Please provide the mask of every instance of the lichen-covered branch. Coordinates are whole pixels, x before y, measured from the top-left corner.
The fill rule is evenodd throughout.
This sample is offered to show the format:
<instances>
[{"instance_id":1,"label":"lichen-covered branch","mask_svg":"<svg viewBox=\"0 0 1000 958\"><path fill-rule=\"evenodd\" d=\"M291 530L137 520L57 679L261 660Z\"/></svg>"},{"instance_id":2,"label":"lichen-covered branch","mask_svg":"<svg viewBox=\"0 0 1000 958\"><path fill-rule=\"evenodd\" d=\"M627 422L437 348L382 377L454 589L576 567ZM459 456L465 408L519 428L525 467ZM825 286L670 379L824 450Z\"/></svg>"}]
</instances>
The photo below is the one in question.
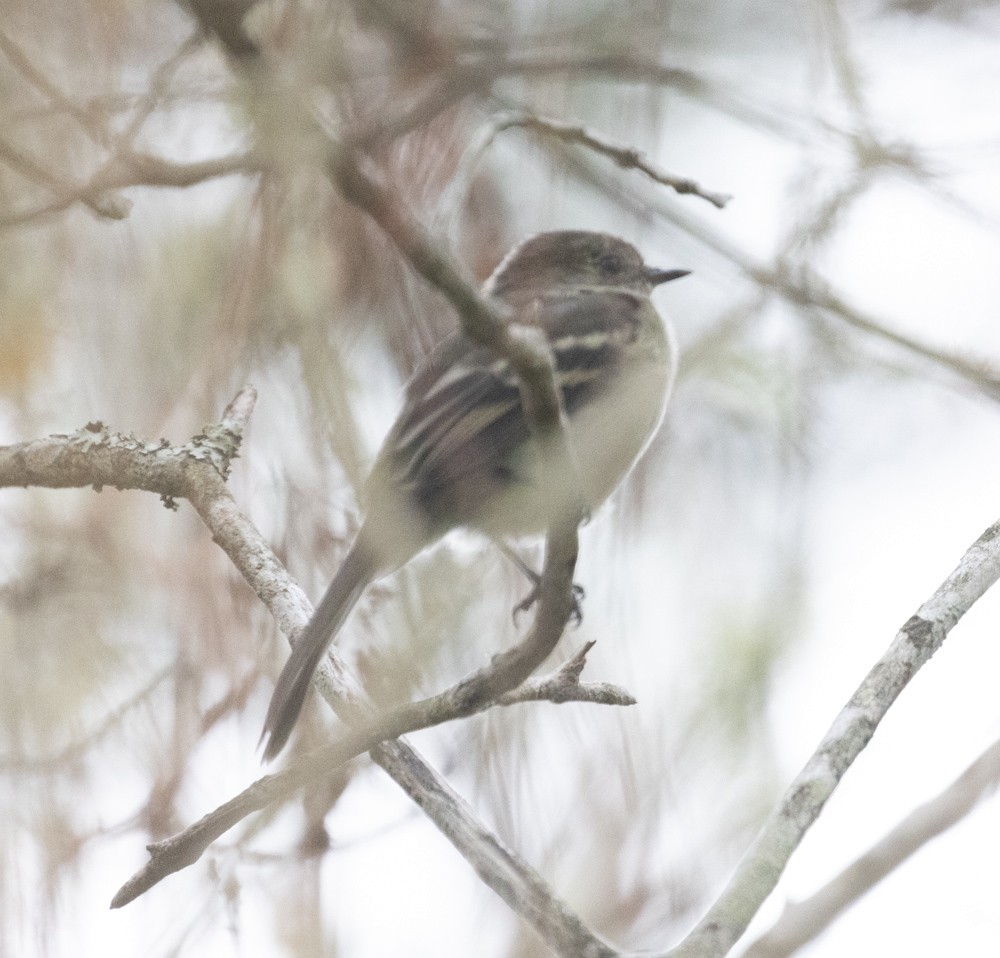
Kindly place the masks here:
<instances>
[{"instance_id":1,"label":"lichen-covered branch","mask_svg":"<svg viewBox=\"0 0 1000 958\"><path fill-rule=\"evenodd\" d=\"M915 674L933 655L959 620L1000 576L1000 520L983 533L930 598L904 624L882 657L878 660L837 717L808 762L787 789L784 796L737 867L725 890L682 944L664 954L672 958L720 958L728 953L777 883L789 859L847 771L870 740L880 721Z\"/></svg>"},{"instance_id":2,"label":"lichen-covered branch","mask_svg":"<svg viewBox=\"0 0 1000 958\"><path fill-rule=\"evenodd\" d=\"M558 611L546 622L537 620L526 641L500 658L494 671L490 665L457 686L461 691L431 698L424 708L405 706L389 720L374 719L357 682L333 649L321 665L316 687L343 716L360 726L335 744L293 764L286 775L267 776L180 835L150 847L151 859L115 896L114 905L123 905L169 874L197 860L209 843L249 814L290 793L310 779L370 747L372 756L425 812L490 887L537 929L557 954L609 956L614 952L591 933L530 867L499 842L442 779L409 745L399 740L376 742L400 729L399 721L443 721L449 717L442 704L451 700L456 710L451 717L479 710L516 683L517 677L563 630L553 625L563 613ZM257 395L249 386L238 394L219 421L181 447L111 432L102 423L91 423L76 433L0 448L0 487L32 485L53 488L86 486L142 489L159 494L174 509L178 499L187 498L210 530L214 541L224 550L288 636L296 635L310 618L312 606L236 503L224 482ZM548 575L558 605L565 594L567 618L572 608L572 568L564 567ZM546 680L564 688L576 680L566 674ZM573 671L579 656L560 672Z\"/></svg>"},{"instance_id":3,"label":"lichen-covered branch","mask_svg":"<svg viewBox=\"0 0 1000 958\"><path fill-rule=\"evenodd\" d=\"M879 841L825 885L807 898L788 905L777 922L743 953L743 958L786 958L815 938L859 899L930 841L965 818L990 793L996 790L1000 781L1000 741L996 741L986 750L953 782L937 796L917 808Z\"/></svg>"}]
</instances>

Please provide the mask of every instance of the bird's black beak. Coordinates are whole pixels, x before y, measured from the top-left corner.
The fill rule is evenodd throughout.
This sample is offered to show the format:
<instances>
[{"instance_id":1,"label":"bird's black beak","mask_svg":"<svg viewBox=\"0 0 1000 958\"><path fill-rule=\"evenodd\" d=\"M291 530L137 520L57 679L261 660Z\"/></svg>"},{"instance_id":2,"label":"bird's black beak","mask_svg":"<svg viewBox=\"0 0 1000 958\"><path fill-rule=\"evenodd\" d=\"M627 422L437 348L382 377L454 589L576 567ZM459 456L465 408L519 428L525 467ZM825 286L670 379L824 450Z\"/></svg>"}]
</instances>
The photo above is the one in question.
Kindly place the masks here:
<instances>
[{"instance_id":1,"label":"bird's black beak","mask_svg":"<svg viewBox=\"0 0 1000 958\"><path fill-rule=\"evenodd\" d=\"M652 267L647 267L646 272L646 277L651 286L655 286L678 279L682 278L690 274L691 270L679 269L665 270Z\"/></svg>"}]
</instances>

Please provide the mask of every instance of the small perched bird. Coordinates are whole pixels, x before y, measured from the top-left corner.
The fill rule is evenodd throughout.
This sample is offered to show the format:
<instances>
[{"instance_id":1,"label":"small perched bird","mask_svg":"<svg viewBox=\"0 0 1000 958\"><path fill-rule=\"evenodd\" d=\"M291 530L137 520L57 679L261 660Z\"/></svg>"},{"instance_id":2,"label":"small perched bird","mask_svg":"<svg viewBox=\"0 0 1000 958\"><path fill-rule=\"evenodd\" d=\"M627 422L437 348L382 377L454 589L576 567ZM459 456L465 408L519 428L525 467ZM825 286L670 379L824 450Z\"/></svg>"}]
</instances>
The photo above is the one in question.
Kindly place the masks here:
<instances>
[{"instance_id":1,"label":"small perched bird","mask_svg":"<svg viewBox=\"0 0 1000 958\"><path fill-rule=\"evenodd\" d=\"M507 361L457 330L431 353L406 386L404 404L377 457L368 482L366 517L340 568L293 649L274 690L263 729L264 759L271 760L282 750L296 722L319 661L368 584L394 570L453 528L470 526L499 541L542 532L574 503L595 510L614 490L644 450L660 423L675 373L676 353L669 330L649 299L654 287L689 274L683 270L648 267L635 247L616 236L583 230L540 233L511 250L484 285L482 293L508 309L512 321L542 329L552 350L567 421L567 437L578 475L562 475L555 457L544 454L524 415L518 378Z\"/></svg>"}]
</instances>

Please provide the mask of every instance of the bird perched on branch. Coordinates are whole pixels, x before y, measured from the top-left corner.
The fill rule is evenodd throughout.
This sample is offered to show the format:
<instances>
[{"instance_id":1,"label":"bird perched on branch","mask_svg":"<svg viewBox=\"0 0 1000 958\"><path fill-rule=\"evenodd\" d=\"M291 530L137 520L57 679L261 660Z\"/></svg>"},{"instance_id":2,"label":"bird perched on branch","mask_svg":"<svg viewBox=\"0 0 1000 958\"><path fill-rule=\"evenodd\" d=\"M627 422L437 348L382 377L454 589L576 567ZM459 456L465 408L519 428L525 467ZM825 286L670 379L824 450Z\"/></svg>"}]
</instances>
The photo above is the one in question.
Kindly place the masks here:
<instances>
[{"instance_id":1,"label":"bird perched on branch","mask_svg":"<svg viewBox=\"0 0 1000 958\"><path fill-rule=\"evenodd\" d=\"M575 504L593 511L612 493L644 450L660 422L675 374L676 354L669 328L649 300L655 286L687 275L688 271L648 267L635 247L614 235L583 230L539 233L510 251L481 290L509 312L511 321L541 330L555 360L555 377L566 415L566 437L575 468L568 477L564 459L548 453L525 416L519 380L508 361L457 330L430 354L406 387L403 407L379 452L367 485L367 506L364 521L342 564L293 649L274 690L262 734L265 761L274 758L284 747L296 722L319 661L368 584L394 570L454 527L472 527L499 541L542 532Z\"/></svg>"}]
</instances>

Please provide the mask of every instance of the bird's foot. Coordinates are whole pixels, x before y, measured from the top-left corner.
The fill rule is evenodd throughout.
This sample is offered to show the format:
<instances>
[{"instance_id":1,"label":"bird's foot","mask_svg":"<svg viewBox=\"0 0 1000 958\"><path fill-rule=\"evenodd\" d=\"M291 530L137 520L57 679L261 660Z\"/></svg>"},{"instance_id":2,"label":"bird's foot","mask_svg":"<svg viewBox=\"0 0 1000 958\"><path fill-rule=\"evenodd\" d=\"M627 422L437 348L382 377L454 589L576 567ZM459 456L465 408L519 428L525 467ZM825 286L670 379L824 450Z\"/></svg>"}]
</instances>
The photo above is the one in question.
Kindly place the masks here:
<instances>
[{"instance_id":1,"label":"bird's foot","mask_svg":"<svg viewBox=\"0 0 1000 958\"><path fill-rule=\"evenodd\" d=\"M520 615L530 610L539 599L541 584L541 576L531 570L523 569L524 573L533 583L531 590L525 598L515 606L512 612L513 620L516 626ZM570 614L569 623L571 627L576 628L580 626L583 617L582 608L582 603L585 597L585 589L581 584L572 583L572 609Z\"/></svg>"}]
</instances>

